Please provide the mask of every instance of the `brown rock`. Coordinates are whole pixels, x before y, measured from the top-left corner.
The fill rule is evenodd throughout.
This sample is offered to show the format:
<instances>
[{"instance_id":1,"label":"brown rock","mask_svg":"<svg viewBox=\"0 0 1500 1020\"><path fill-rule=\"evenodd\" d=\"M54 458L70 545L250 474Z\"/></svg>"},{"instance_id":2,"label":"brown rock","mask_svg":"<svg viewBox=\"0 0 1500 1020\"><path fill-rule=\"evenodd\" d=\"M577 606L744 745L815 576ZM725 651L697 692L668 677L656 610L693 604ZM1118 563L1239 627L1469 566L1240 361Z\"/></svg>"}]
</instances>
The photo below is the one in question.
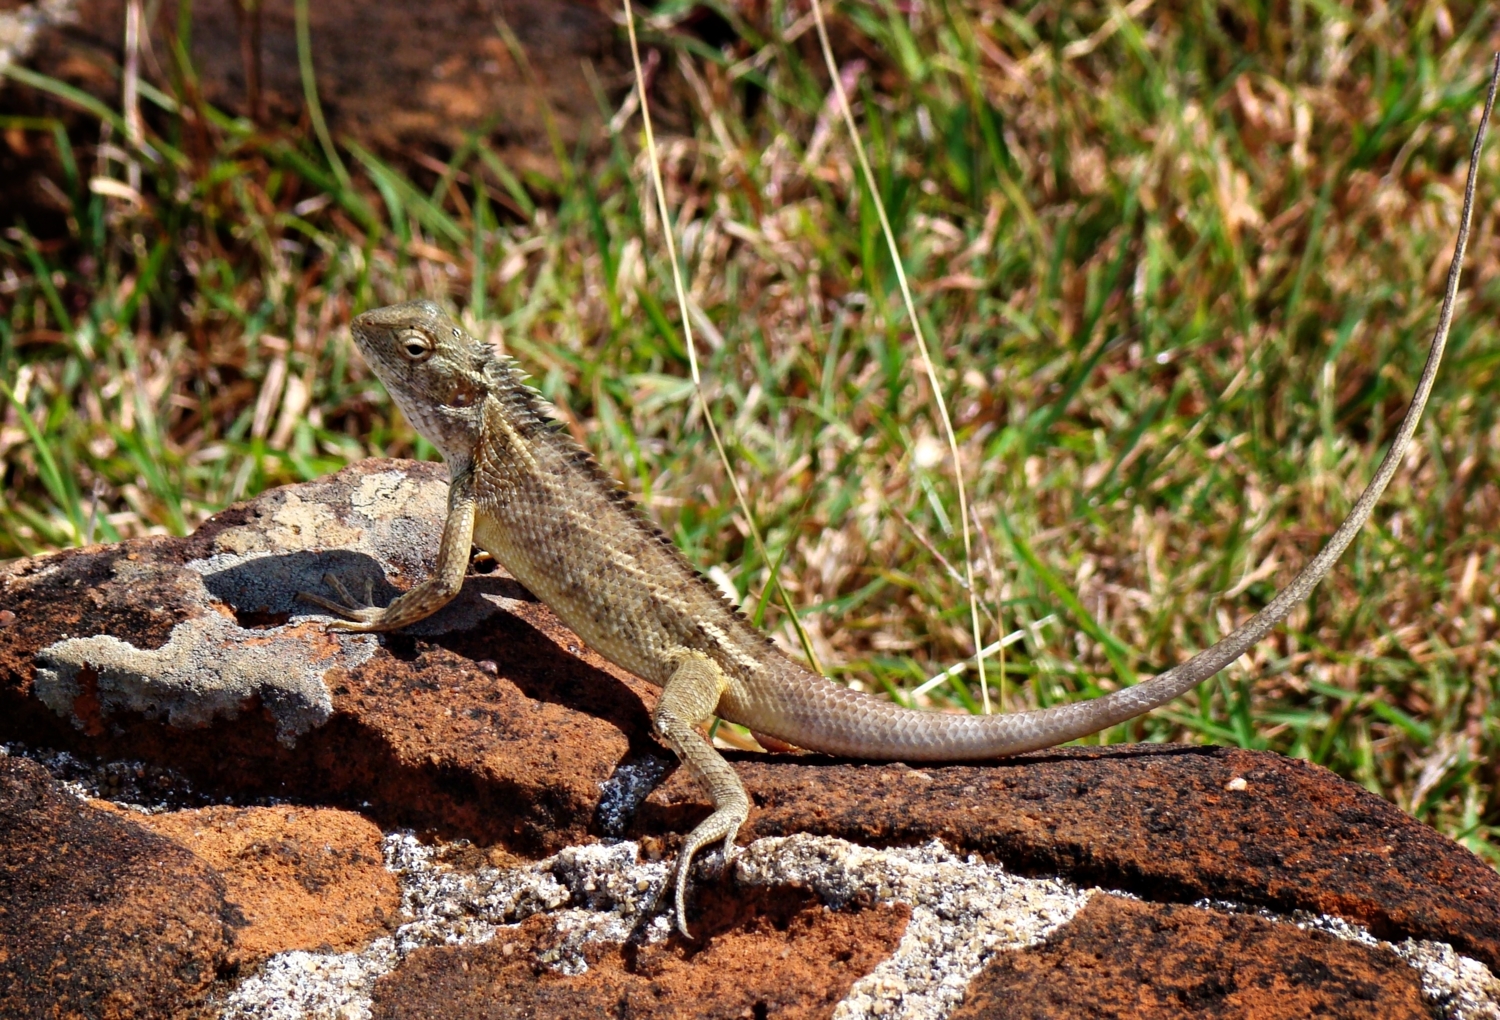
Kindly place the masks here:
<instances>
[{"instance_id":1,"label":"brown rock","mask_svg":"<svg viewBox=\"0 0 1500 1020\"><path fill-rule=\"evenodd\" d=\"M346 951L360 949L395 920L401 903L396 878L384 867L380 829L362 817L347 811L290 807L214 808L142 816L139 823L187 847L223 875L227 899L239 909L247 925L239 933L240 954L247 961L291 949Z\"/></svg>"},{"instance_id":2,"label":"brown rock","mask_svg":"<svg viewBox=\"0 0 1500 1020\"><path fill-rule=\"evenodd\" d=\"M319 589L325 570L378 579L377 602L430 572L443 510L444 477L435 466L373 460L314 483L279 489L219 514L188 539L151 539L18 561L0 571L0 607L15 616L0 632L0 738L172 766L204 791L358 807L383 826L413 826L529 854L549 852L620 826L658 846L704 817L708 805L684 775L676 775L634 812L666 754L648 733L655 690L594 657L543 607L499 573L470 577L455 604L406 633L379 638L327 633L291 593ZM1414 937L1446 942L1494 967L1500 965L1500 877L1472 854L1325 770L1273 755L1227 749L1145 746L1065 749L988 764L924 768L852 764L813 757L739 755L736 760L755 804L742 838L806 831L873 845L915 844L937 837L959 852L981 852L1015 870L1130 890L1157 902L1219 897L1277 909L1336 913L1388 939ZM66 638L113 634L116 644Z\"/></svg>"},{"instance_id":3,"label":"brown rock","mask_svg":"<svg viewBox=\"0 0 1500 1020\"><path fill-rule=\"evenodd\" d=\"M1040 947L997 955L971 984L967 998L950 1020L1178 1020L1185 1017L1243 1020L1302 1020L1309 1017L1355 1020L1427 1020L1434 1014L1424 1001L1418 974L1388 950L1342 941L1329 935L1255 917L1178 905L1164 906L1100 894Z\"/></svg>"},{"instance_id":4,"label":"brown rock","mask_svg":"<svg viewBox=\"0 0 1500 1020\"><path fill-rule=\"evenodd\" d=\"M573 1020L580 1017L609 1016L624 1020L767 1017L794 1019L827 1017L853 984L896 947L910 913L900 906L832 911L789 889L731 899L716 890L706 894L706 917L692 944L677 937L653 946L593 944L585 973L570 976L546 970L536 963L559 937L550 917L536 916L484 946L424 949L412 955L402 968L378 982L373 1013L376 1020L495 1020L506 1018Z\"/></svg>"},{"instance_id":5,"label":"brown rock","mask_svg":"<svg viewBox=\"0 0 1500 1020\"><path fill-rule=\"evenodd\" d=\"M742 762L739 767L756 807L745 838L802 831L836 836L871 845L912 844L938 837L955 849L982 852L1027 875L1064 875L1081 884L1123 889L1154 900L1226 899L1287 912L1302 909L1342 916L1388 940L1412 937L1443 941L1495 968L1500 964L1500 876L1480 859L1381 799L1306 762L1265 753L1224 748L1122 745L1113 747L1057 749L980 766L955 766L920 770L928 779L914 780L906 766ZM676 775L649 803L640 821L643 831L680 830L701 816L697 793Z\"/></svg>"},{"instance_id":6,"label":"brown rock","mask_svg":"<svg viewBox=\"0 0 1500 1020\"><path fill-rule=\"evenodd\" d=\"M644 684L603 663L514 582L495 575L472 577L455 605L413 632L382 639L327 634L322 620L293 621L311 609L294 598L298 590L324 590L323 573L381 578L375 597L391 597L387 576L406 586L430 572L445 499L445 474L438 466L369 460L329 479L276 491L218 514L188 539L147 539L18 561L0 571L0 606L16 613L16 623L0 631L0 739L172 765L206 790L243 797L293 797L366 809L387 826L427 828L532 852L551 852L587 836L605 779L628 756L662 752L649 736ZM75 642L70 635L102 635L116 640Z\"/></svg>"},{"instance_id":7,"label":"brown rock","mask_svg":"<svg viewBox=\"0 0 1500 1020\"><path fill-rule=\"evenodd\" d=\"M0 756L0 1017L166 1017L199 1001L220 972L233 962L234 930L240 922L226 899L223 880L192 852L126 819L85 805L52 781L41 767L23 759Z\"/></svg>"}]
</instances>

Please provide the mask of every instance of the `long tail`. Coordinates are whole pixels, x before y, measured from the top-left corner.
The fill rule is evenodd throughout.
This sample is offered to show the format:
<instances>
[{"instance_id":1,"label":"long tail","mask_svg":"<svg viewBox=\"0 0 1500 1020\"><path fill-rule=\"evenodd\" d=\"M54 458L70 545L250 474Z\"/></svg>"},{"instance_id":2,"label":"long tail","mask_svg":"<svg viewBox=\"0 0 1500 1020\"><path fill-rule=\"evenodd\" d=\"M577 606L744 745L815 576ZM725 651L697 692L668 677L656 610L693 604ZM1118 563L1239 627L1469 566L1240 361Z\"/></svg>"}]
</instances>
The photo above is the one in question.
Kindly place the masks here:
<instances>
[{"instance_id":1,"label":"long tail","mask_svg":"<svg viewBox=\"0 0 1500 1020\"><path fill-rule=\"evenodd\" d=\"M1389 449L1369 485L1326 545L1266 607L1230 634L1187 661L1140 684L1087 701L997 716L960 716L910 710L855 692L805 672L795 684L779 683L776 719L744 718L761 712L736 712L737 721L798 746L855 757L948 760L998 757L1054 746L1130 720L1179 697L1239 658L1286 618L1330 570L1362 528L1403 459L1426 406L1447 341L1468 238L1479 161L1500 78L1500 54L1496 55L1483 113L1470 156L1460 227L1439 318L1428 356L1412 400Z\"/></svg>"}]
</instances>

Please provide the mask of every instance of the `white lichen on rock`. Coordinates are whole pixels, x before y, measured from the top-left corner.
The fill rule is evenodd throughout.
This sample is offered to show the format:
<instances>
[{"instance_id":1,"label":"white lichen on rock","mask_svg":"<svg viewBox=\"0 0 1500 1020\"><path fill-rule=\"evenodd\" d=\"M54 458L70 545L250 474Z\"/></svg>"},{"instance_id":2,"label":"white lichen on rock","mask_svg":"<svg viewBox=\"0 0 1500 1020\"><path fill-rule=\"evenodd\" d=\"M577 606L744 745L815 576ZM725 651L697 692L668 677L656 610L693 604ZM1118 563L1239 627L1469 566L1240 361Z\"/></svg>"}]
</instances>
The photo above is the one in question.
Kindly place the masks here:
<instances>
[{"instance_id":1,"label":"white lichen on rock","mask_svg":"<svg viewBox=\"0 0 1500 1020\"><path fill-rule=\"evenodd\" d=\"M391 937L382 937L359 953L330 954L295 951L280 953L267 960L258 972L242 982L222 1004L220 1015L225 1020L370 1020L371 996L377 979L394 968L400 960Z\"/></svg>"},{"instance_id":2,"label":"white lichen on rock","mask_svg":"<svg viewBox=\"0 0 1500 1020\"><path fill-rule=\"evenodd\" d=\"M574 846L542 861L511 868L450 866L456 847L425 845L409 834L386 837L386 865L401 878L403 924L356 954L289 952L272 957L220 1003L220 1020L367 1020L376 982L421 947L487 943L534 914L547 913L562 939L550 940L541 964L563 975L587 971L583 950L588 943L658 942L673 932L663 892L671 870L666 862L640 860L635 842ZM854 983L832 1014L840 1020L943 1020L961 1003L972 980L994 955L1035 946L1074 917L1097 890L1078 888L1063 880L1020 878L974 856L958 857L937 841L913 848L871 849L834 838L800 835L756 840L735 855L731 876L745 887L792 886L809 890L830 908L905 902L913 912L895 952ZM1446 1020L1499 1020L1496 980L1485 966L1435 942L1387 943L1338 918L1302 913L1289 917L1253 911L1277 923L1290 923L1391 950L1419 971L1426 995ZM1209 909L1241 911L1234 903L1204 902Z\"/></svg>"},{"instance_id":3,"label":"white lichen on rock","mask_svg":"<svg viewBox=\"0 0 1500 1020\"><path fill-rule=\"evenodd\" d=\"M436 479L415 479L398 470L362 476L353 488L322 503L289 490L261 497L268 512L216 533L212 554L179 567L121 557L112 564L116 581L167 594L166 599L194 614L175 626L161 648L142 648L111 635L65 638L37 654L36 696L54 710L85 724L76 712L86 694L98 702L89 708L103 714L136 711L179 728L200 727L258 705L271 713L280 742L287 744L330 719L334 707L325 678L331 669L351 670L370 660L379 643L375 636L324 630L322 615L296 597L299 591L319 589L328 571L363 573L366 580L384 583L383 572L422 574L429 571L444 513L446 485ZM287 621L278 626L246 627L236 622L244 613L269 615Z\"/></svg>"},{"instance_id":4,"label":"white lichen on rock","mask_svg":"<svg viewBox=\"0 0 1500 1020\"><path fill-rule=\"evenodd\" d=\"M102 715L131 710L181 729L206 726L217 718L235 718L247 705L261 704L275 720L278 739L287 744L329 719L333 703L322 676L332 667L353 668L373 655L374 639L328 643L323 658L315 658L317 645L304 633L288 633L289 628L246 630L227 617L212 613L179 623L161 648L142 649L109 635L64 639L37 653L36 697L61 715L72 714L85 689L80 674L89 669L95 678L92 690Z\"/></svg>"},{"instance_id":5,"label":"white lichen on rock","mask_svg":"<svg viewBox=\"0 0 1500 1020\"><path fill-rule=\"evenodd\" d=\"M1231 912L1248 912L1276 923L1292 924L1301 929L1321 932L1354 943L1391 952L1417 971L1424 996L1443 1020L1500 1020L1500 981L1484 963L1460 954L1449 944L1430 940L1408 939L1395 943L1379 939L1362 926L1336 916L1301 910L1283 914L1263 908L1248 908L1232 901L1204 899L1193 904L1201 908Z\"/></svg>"},{"instance_id":6,"label":"white lichen on rock","mask_svg":"<svg viewBox=\"0 0 1500 1020\"><path fill-rule=\"evenodd\" d=\"M1378 939L1363 927L1334 916L1298 911L1285 919L1261 910L1262 915L1295 924L1301 928L1325 932L1345 940L1390 951L1416 970L1420 978L1424 995L1444 1020L1500 1020L1500 982L1484 963L1462 955L1446 943L1410 938L1397 943Z\"/></svg>"},{"instance_id":7,"label":"white lichen on rock","mask_svg":"<svg viewBox=\"0 0 1500 1020\"><path fill-rule=\"evenodd\" d=\"M1399 943L1389 944L1391 950L1417 970L1421 978L1424 994L1440 1011L1445 1020L1500 1020L1500 982L1488 967L1476 960L1463 956L1446 943L1409 939Z\"/></svg>"},{"instance_id":8,"label":"white lichen on rock","mask_svg":"<svg viewBox=\"0 0 1500 1020\"><path fill-rule=\"evenodd\" d=\"M639 862L636 843L570 847L543 861L514 868L458 869L443 862L447 848L423 844L410 834L397 834L385 838L386 866L401 878L403 924L358 953L324 954L297 951L277 954L237 987L221 1005L221 1020L366 1020L371 1014L371 999L377 978L396 968L411 952L426 946L488 943L504 928L539 912L550 912L564 937L542 962L558 972L575 975L586 970L581 948L589 941L623 942L655 904L668 873L665 862ZM648 933L665 939L671 930L664 916L647 920Z\"/></svg>"},{"instance_id":9,"label":"white lichen on rock","mask_svg":"<svg viewBox=\"0 0 1500 1020\"><path fill-rule=\"evenodd\" d=\"M1061 880L1022 878L973 856L959 858L936 840L919 847L876 850L837 839L804 835L756 840L736 859L735 870L740 882L755 885L793 885L810 889L826 903L837 905L857 900L872 903L899 902L911 905L911 918L896 950L869 974L856 981L833 1015L839 1020L879 1017L889 1020L942 1020L961 1002L971 981L995 953L1034 946L1079 913L1093 893Z\"/></svg>"},{"instance_id":10,"label":"white lichen on rock","mask_svg":"<svg viewBox=\"0 0 1500 1020\"><path fill-rule=\"evenodd\" d=\"M570 847L545 860L515 868L461 870L444 864L445 849L422 844L409 834L386 838L387 866L401 877L404 924L357 954L284 953L274 956L222 1004L221 1020L309 1020L328 1017L362 1020L369 1015L375 981L422 946L484 943L533 914L547 912L562 939L550 945L540 963L561 974L585 973L584 947L591 942L622 944L631 937L651 944L669 938L673 929L662 894L671 871L668 862L640 860L634 842ZM736 855L732 876L743 885L793 885L811 890L827 904L911 902L913 917L894 955L854 985L836 1016L942 1017L961 999L970 979L992 953L1033 944L1077 913L1089 895L1061 881L1021 879L973 858L959 859L936 841L920 848L874 850L831 838L798 836L757 840Z\"/></svg>"}]
</instances>

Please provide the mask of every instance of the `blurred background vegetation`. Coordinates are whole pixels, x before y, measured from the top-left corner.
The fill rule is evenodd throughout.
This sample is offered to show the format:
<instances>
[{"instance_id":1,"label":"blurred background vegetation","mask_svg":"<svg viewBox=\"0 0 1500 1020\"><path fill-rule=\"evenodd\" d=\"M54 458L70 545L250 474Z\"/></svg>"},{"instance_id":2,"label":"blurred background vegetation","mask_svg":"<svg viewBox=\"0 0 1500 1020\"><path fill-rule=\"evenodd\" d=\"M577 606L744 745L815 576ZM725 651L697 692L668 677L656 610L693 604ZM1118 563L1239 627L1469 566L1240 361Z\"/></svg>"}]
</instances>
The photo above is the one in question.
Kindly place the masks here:
<instances>
[{"instance_id":1,"label":"blurred background vegetation","mask_svg":"<svg viewBox=\"0 0 1500 1020\"><path fill-rule=\"evenodd\" d=\"M10 204L0 240L0 559L147 534L183 534L229 502L373 455L431 457L351 350L345 324L363 308L423 295L449 303L475 333L517 357L575 435L652 510L686 553L796 653L787 619L765 595L774 568L789 591L823 668L850 683L933 709L978 710L972 670L912 698L923 679L973 654L951 469L868 195L837 117L807 10L795 1L715 7L667 0L643 24L668 189L690 287L710 402L768 545L770 564L757 554L695 405L632 100L618 75L598 85L599 130L520 166L477 131L451 150L385 155L324 129L312 106L299 123L258 124L195 99L181 49L170 88L142 88L136 113L15 65L0 89L0 110L24 94L26 114L0 114L4 145L47 162L49 205ZM1174 2L995 4L979 0L846 0L833 9L836 46L956 422L977 532L976 578L986 641L1025 631L988 670L1006 710L1094 696L1183 660L1262 606L1330 534L1372 473L1418 376L1455 234L1467 153L1500 20L1486 5ZM1291 623L1193 696L1097 739L1213 742L1275 750L1324 764L1499 862L1496 603L1499 587L1500 145L1486 153L1463 300L1427 422L1374 522Z\"/></svg>"}]
</instances>

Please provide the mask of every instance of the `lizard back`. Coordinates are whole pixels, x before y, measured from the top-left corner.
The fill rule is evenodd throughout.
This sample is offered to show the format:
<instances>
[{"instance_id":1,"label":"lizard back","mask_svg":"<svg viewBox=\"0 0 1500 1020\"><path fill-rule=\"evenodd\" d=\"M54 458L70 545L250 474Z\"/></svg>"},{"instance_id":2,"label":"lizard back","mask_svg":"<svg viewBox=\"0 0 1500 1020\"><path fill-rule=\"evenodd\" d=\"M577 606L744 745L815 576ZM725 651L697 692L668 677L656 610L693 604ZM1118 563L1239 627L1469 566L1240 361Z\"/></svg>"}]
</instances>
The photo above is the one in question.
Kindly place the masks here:
<instances>
[{"instance_id":1,"label":"lizard back","mask_svg":"<svg viewBox=\"0 0 1500 1020\"><path fill-rule=\"evenodd\" d=\"M496 359L488 374L498 382L486 402L475 456L476 544L490 552L523 584L546 603L596 651L644 679L660 685L672 674L680 648L703 651L733 676L758 668L775 650L680 553L670 539L567 433L551 422L539 397L525 385L512 367Z\"/></svg>"}]
</instances>

